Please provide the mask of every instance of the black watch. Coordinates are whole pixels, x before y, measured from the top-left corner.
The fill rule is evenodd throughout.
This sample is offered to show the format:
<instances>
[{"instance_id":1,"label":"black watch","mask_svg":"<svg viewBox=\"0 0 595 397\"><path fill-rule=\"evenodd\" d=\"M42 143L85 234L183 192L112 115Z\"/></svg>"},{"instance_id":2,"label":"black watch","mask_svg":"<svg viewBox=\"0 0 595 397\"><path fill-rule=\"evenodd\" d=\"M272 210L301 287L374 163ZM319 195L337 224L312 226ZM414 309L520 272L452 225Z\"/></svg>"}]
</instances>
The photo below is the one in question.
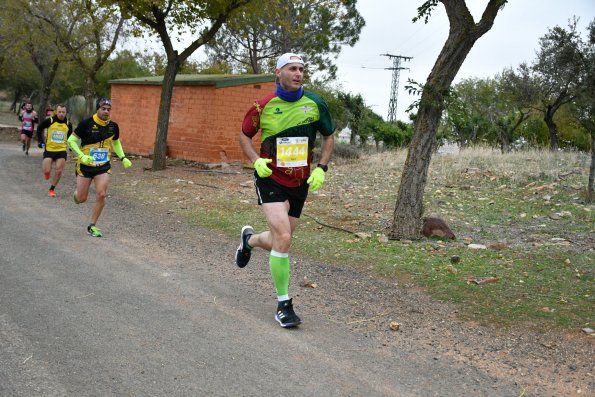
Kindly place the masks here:
<instances>
[{"instance_id":1,"label":"black watch","mask_svg":"<svg viewBox=\"0 0 595 397\"><path fill-rule=\"evenodd\" d=\"M325 165L320 163L316 166L322 169L325 173L328 171L328 165Z\"/></svg>"}]
</instances>

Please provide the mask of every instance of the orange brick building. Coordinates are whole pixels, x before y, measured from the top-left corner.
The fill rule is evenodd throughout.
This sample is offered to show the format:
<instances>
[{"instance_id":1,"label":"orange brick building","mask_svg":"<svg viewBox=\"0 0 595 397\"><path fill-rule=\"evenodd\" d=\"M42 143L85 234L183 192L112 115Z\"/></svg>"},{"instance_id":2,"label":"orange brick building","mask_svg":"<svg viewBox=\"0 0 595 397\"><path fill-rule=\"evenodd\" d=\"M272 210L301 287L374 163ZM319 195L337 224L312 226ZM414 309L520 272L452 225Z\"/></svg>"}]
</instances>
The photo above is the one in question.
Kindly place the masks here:
<instances>
[{"instance_id":1,"label":"orange brick building","mask_svg":"<svg viewBox=\"0 0 595 397\"><path fill-rule=\"evenodd\" d=\"M171 158L190 160L205 163L218 163L244 161L245 158L238 142L243 117L255 100L275 90L275 75L178 75L174 86L167 139L167 156ZM146 156L152 155L154 151L162 77L123 79L110 81L113 106L112 117L120 126L122 142L126 152ZM258 145L258 136L254 141Z\"/></svg>"}]
</instances>

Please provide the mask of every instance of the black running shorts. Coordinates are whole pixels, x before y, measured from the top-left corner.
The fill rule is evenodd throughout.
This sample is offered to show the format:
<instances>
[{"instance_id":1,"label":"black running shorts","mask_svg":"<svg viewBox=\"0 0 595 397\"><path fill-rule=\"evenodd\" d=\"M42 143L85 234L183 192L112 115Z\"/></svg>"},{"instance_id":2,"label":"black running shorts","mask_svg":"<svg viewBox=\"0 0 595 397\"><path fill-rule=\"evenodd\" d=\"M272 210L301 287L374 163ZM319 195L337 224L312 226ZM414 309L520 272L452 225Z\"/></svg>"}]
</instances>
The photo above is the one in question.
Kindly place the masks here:
<instances>
[{"instance_id":1,"label":"black running shorts","mask_svg":"<svg viewBox=\"0 0 595 397\"><path fill-rule=\"evenodd\" d=\"M258 204L278 202L283 202L288 201L290 206L288 213L288 215L296 218L300 217L306 198L307 198L309 185L306 183L297 187L289 187L283 186L270 178L264 178L256 177L255 182L256 191L258 199Z\"/></svg>"},{"instance_id":2,"label":"black running shorts","mask_svg":"<svg viewBox=\"0 0 595 397\"><path fill-rule=\"evenodd\" d=\"M83 164L78 163L75 173L78 176L82 176L86 178L93 178L98 175L106 173L111 173L111 166L110 161L98 167L87 166Z\"/></svg>"},{"instance_id":3,"label":"black running shorts","mask_svg":"<svg viewBox=\"0 0 595 397\"><path fill-rule=\"evenodd\" d=\"M66 160L67 158L67 152L65 151L57 151L59 152L51 151L44 151L43 156L44 160L46 158L50 158L54 161L55 161L61 158Z\"/></svg>"}]
</instances>

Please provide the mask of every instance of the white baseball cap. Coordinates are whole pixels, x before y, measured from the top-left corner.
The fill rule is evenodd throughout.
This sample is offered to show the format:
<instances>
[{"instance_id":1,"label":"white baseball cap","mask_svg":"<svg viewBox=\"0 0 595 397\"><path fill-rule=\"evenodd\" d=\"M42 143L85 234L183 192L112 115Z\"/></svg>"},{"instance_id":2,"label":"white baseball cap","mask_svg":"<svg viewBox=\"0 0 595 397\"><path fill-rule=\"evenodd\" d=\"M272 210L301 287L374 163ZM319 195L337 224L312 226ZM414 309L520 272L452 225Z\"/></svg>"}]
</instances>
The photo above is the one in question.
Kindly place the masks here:
<instances>
[{"instance_id":1,"label":"white baseball cap","mask_svg":"<svg viewBox=\"0 0 595 397\"><path fill-rule=\"evenodd\" d=\"M304 62L301 56L297 54L293 53L283 53L278 59L276 67L278 69L280 69L286 65L292 63L298 63L304 65Z\"/></svg>"}]
</instances>

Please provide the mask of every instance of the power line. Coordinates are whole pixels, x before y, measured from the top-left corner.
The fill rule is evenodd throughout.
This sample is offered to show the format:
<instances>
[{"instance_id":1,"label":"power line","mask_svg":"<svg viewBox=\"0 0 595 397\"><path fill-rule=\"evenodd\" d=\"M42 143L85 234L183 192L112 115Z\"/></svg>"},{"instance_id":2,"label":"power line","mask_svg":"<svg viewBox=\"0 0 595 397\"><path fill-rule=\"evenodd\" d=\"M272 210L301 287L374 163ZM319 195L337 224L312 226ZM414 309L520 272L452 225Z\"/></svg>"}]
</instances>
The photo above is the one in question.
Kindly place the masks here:
<instances>
[{"instance_id":1,"label":"power line","mask_svg":"<svg viewBox=\"0 0 595 397\"><path fill-rule=\"evenodd\" d=\"M384 68L387 70L392 70L393 72L390 98L389 102L388 121L392 125L396 120L397 102L399 81L400 71L405 69L410 70L407 68L401 67L401 61L409 61L414 57L409 57L405 56L388 54L381 54L382 56L386 56L393 60L393 66L390 68Z\"/></svg>"}]
</instances>

